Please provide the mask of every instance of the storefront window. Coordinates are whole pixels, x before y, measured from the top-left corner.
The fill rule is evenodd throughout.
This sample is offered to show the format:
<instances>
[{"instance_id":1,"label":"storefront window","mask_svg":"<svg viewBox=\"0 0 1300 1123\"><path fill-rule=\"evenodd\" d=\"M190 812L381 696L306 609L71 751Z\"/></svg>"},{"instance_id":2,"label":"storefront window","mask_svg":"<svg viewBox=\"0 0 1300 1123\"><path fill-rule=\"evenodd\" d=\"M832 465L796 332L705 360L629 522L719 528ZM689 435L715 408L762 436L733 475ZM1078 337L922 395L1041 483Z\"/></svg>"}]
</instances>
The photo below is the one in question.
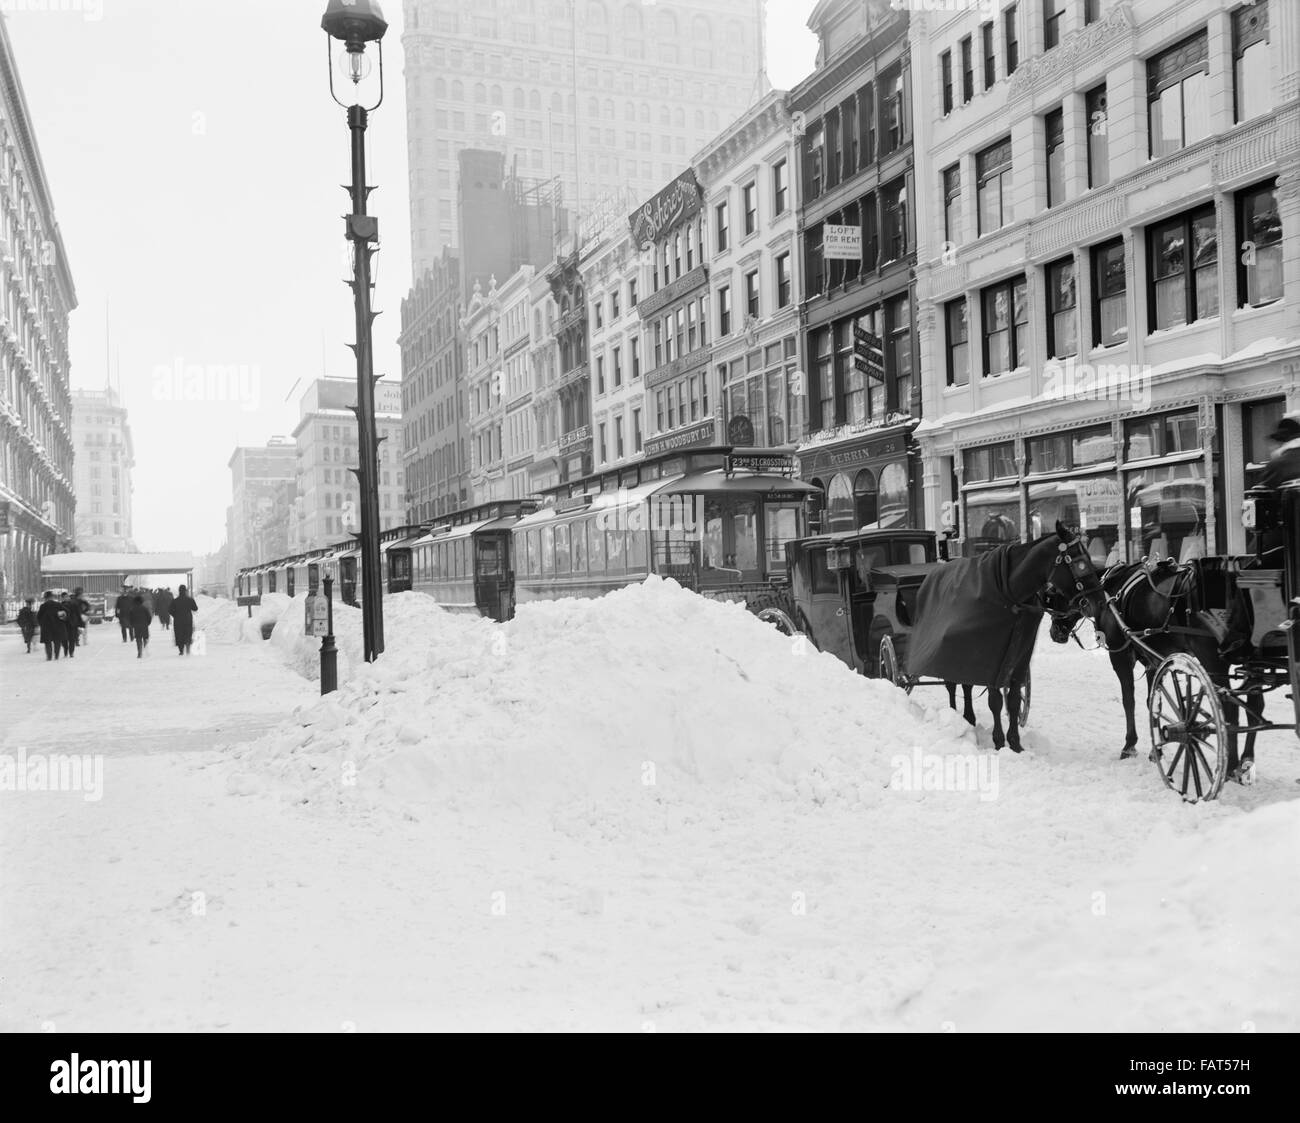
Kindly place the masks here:
<instances>
[{"instance_id":1,"label":"storefront window","mask_svg":"<svg viewBox=\"0 0 1300 1123\"><path fill-rule=\"evenodd\" d=\"M1029 484L1028 488L1029 538L1034 540L1052 532L1058 520L1066 525L1079 527L1094 565L1100 568L1120 561L1119 543L1122 507L1119 485L1115 475L1098 476Z\"/></svg>"},{"instance_id":2,"label":"storefront window","mask_svg":"<svg viewBox=\"0 0 1300 1123\"><path fill-rule=\"evenodd\" d=\"M1200 449L1198 410L1192 409L1186 411L1140 418L1129 422L1125 425L1126 459L1130 461Z\"/></svg>"},{"instance_id":3,"label":"storefront window","mask_svg":"<svg viewBox=\"0 0 1300 1123\"><path fill-rule=\"evenodd\" d=\"M1014 479L1017 475L1013 442L1006 442L1001 444L966 450L963 455L965 484L988 482L997 479L1009 478Z\"/></svg>"},{"instance_id":4,"label":"storefront window","mask_svg":"<svg viewBox=\"0 0 1300 1123\"><path fill-rule=\"evenodd\" d=\"M968 492L965 497L966 525L970 532L967 539L969 551L975 552L1008 542L1020 540L1020 497L1017 489L991 489Z\"/></svg>"},{"instance_id":5,"label":"storefront window","mask_svg":"<svg viewBox=\"0 0 1300 1123\"><path fill-rule=\"evenodd\" d=\"M1243 405L1243 446L1245 457L1245 479L1247 488L1256 485L1274 447L1267 437L1285 414L1285 399L1277 398Z\"/></svg>"},{"instance_id":6,"label":"storefront window","mask_svg":"<svg viewBox=\"0 0 1300 1123\"><path fill-rule=\"evenodd\" d=\"M1026 449L1028 456L1029 472L1036 473L1066 471L1070 470L1070 440L1067 434L1055 434L1026 440Z\"/></svg>"},{"instance_id":7,"label":"storefront window","mask_svg":"<svg viewBox=\"0 0 1300 1123\"><path fill-rule=\"evenodd\" d=\"M848 476L843 473L837 473L831 480L827 490L827 526L830 531L850 530L854 528L855 510L852 484Z\"/></svg>"},{"instance_id":8,"label":"storefront window","mask_svg":"<svg viewBox=\"0 0 1300 1123\"><path fill-rule=\"evenodd\" d=\"M909 518L909 504L907 471L902 463L892 463L885 466L880 475L879 486L879 520L882 527L907 525Z\"/></svg>"},{"instance_id":9,"label":"storefront window","mask_svg":"<svg viewBox=\"0 0 1300 1123\"><path fill-rule=\"evenodd\" d=\"M1207 491L1202 462L1191 461L1125 474L1125 491L1129 522L1129 560L1172 558L1180 562L1205 556Z\"/></svg>"},{"instance_id":10,"label":"storefront window","mask_svg":"<svg viewBox=\"0 0 1300 1123\"><path fill-rule=\"evenodd\" d=\"M1115 442L1110 424L1089 429L1075 431L1071 435L1071 463L1074 468L1115 460Z\"/></svg>"},{"instance_id":11,"label":"storefront window","mask_svg":"<svg viewBox=\"0 0 1300 1123\"><path fill-rule=\"evenodd\" d=\"M875 477L869 469L863 469L856 474L854 481L854 496L856 517L855 526L860 528L874 523L877 518L877 490Z\"/></svg>"}]
</instances>

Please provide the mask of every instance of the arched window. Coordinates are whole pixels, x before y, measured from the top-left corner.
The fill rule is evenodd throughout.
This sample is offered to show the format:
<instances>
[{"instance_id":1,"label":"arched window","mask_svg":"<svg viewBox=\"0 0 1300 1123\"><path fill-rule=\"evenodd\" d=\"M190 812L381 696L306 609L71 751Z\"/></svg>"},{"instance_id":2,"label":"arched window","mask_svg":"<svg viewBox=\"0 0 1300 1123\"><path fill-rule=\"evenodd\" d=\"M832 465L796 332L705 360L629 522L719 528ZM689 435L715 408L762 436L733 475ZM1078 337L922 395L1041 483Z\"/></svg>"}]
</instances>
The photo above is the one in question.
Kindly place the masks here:
<instances>
[{"instance_id":1,"label":"arched window","mask_svg":"<svg viewBox=\"0 0 1300 1123\"><path fill-rule=\"evenodd\" d=\"M882 470L879 483L879 516L882 522L891 525L906 525L909 518L909 504L907 470L901 463L890 463Z\"/></svg>"},{"instance_id":2,"label":"arched window","mask_svg":"<svg viewBox=\"0 0 1300 1123\"><path fill-rule=\"evenodd\" d=\"M683 108L678 107L674 110L673 121L674 127L681 128L685 128L685 114Z\"/></svg>"},{"instance_id":3,"label":"arched window","mask_svg":"<svg viewBox=\"0 0 1300 1123\"><path fill-rule=\"evenodd\" d=\"M487 99L487 92L484 83L476 83L474 87L474 102L477 104L484 104Z\"/></svg>"},{"instance_id":4,"label":"arched window","mask_svg":"<svg viewBox=\"0 0 1300 1123\"><path fill-rule=\"evenodd\" d=\"M872 472L865 468L858 472L854 480L854 497L856 517L856 527L860 528L875 523L878 517L876 480Z\"/></svg>"},{"instance_id":5,"label":"arched window","mask_svg":"<svg viewBox=\"0 0 1300 1123\"><path fill-rule=\"evenodd\" d=\"M587 6L586 18L589 26L603 31L608 23L605 5L598 0L590 0Z\"/></svg>"},{"instance_id":6,"label":"arched window","mask_svg":"<svg viewBox=\"0 0 1300 1123\"><path fill-rule=\"evenodd\" d=\"M831 480L827 493L827 529L832 532L855 529L855 512L853 487L848 475L838 472Z\"/></svg>"},{"instance_id":7,"label":"arched window","mask_svg":"<svg viewBox=\"0 0 1300 1123\"><path fill-rule=\"evenodd\" d=\"M498 85L492 85L490 92L490 103L494 106L501 106L504 104L503 99L503 93L502 88Z\"/></svg>"},{"instance_id":8,"label":"arched window","mask_svg":"<svg viewBox=\"0 0 1300 1123\"><path fill-rule=\"evenodd\" d=\"M550 105L550 110L554 113L561 113L563 109L563 103L560 93L556 92L551 94Z\"/></svg>"},{"instance_id":9,"label":"arched window","mask_svg":"<svg viewBox=\"0 0 1300 1123\"><path fill-rule=\"evenodd\" d=\"M435 98L441 100L447 98L447 82L441 77L435 78Z\"/></svg>"},{"instance_id":10,"label":"arched window","mask_svg":"<svg viewBox=\"0 0 1300 1123\"><path fill-rule=\"evenodd\" d=\"M464 90L463 83L459 80L452 80L450 95L452 101L464 101Z\"/></svg>"},{"instance_id":11,"label":"arched window","mask_svg":"<svg viewBox=\"0 0 1300 1123\"><path fill-rule=\"evenodd\" d=\"M599 118L600 114L600 106L599 101L596 97L591 97L588 102L587 109L588 116L592 118Z\"/></svg>"},{"instance_id":12,"label":"arched window","mask_svg":"<svg viewBox=\"0 0 1300 1123\"><path fill-rule=\"evenodd\" d=\"M534 111L540 111L542 107L542 101L540 92L534 88L529 95L529 108Z\"/></svg>"},{"instance_id":13,"label":"arched window","mask_svg":"<svg viewBox=\"0 0 1300 1123\"><path fill-rule=\"evenodd\" d=\"M675 42L678 36L678 24L675 14L670 11L664 10L658 14L656 31L659 38L664 41Z\"/></svg>"},{"instance_id":14,"label":"arched window","mask_svg":"<svg viewBox=\"0 0 1300 1123\"><path fill-rule=\"evenodd\" d=\"M624 34L629 37L641 37L644 33L644 24L640 8L630 5L625 5L623 12L623 26Z\"/></svg>"},{"instance_id":15,"label":"arched window","mask_svg":"<svg viewBox=\"0 0 1300 1123\"><path fill-rule=\"evenodd\" d=\"M660 107L659 122L660 126L671 127L671 112L668 106L665 105Z\"/></svg>"},{"instance_id":16,"label":"arched window","mask_svg":"<svg viewBox=\"0 0 1300 1123\"><path fill-rule=\"evenodd\" d=\"M702 131L705 127L705 112L702 110L695 110L694 119L695 128Z\"/></svg>"},{"instance_id":17,"label":"arched window","mask_svg":"<svg viewBox=\"0 0 1300 1123\"><path fill-rule=\"evenodd\" d=\"M611 123L616 120L615 102L611 99L606 99L603 106L605 120Z\"/></svg>"},{"instance_id":18,"label":"arched window","mask_svg":"<svg viewBox=\"0 0 1300 1123\"><path fill-rule=\"evenodd\" d=\"M702 15L696 15L692 23L692 37L697 46L709 43L712 38L712 26L709 20Z\"/></svg>"},{"instance_id":19,"label":"arched window","mask_svg":"<svg viewBox=\"0 0 1300 1123\"><path fill-rule=\"evenodd\" d=\"M517 109L523 109L525 105L525 93L522 87L516 87L513 92L513 107Z\"/></svg>"},{"instance_id":20,"label":"arched window","mask_svg":"<svg viewBox=\"0 0 1300 1123\"><path fill-rule=\"evenodd\" d=\"M625 104L625 120L629 122L635 122L637 115L637 111L635 103L629 100Z\"/></svg>"}]
</instances>

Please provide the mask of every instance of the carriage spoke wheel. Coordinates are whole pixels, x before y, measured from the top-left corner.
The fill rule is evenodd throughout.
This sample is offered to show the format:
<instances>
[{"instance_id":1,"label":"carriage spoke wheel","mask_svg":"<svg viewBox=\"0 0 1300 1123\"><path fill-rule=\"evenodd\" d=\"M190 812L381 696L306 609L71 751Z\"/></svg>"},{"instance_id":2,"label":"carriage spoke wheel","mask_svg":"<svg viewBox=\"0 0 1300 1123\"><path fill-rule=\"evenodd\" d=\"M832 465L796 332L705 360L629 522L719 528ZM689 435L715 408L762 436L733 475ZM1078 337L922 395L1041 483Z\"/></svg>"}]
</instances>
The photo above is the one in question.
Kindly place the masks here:
<instances>
[{"instance_id":1,"label":"carriage spoke wheel","mask_svg":"<svg viewBox=\"0 0 1300 1123\"><path fill-rule=\"evenodd\" d=\"M915 686L912 678L904 673L894 643L892 635L887 634L881 638L879 653L879 677L888 681L910 694Z\"/></svg>"},{"instance_id":2,"label":"carriage spoke wheel","mask_svg":"<svg viewBox=\"0 0 1300 1123\"><path fill-rule=\"evenodd\" d=\"M1189 802L1212 800L1218 795L1226 775L1228 739L1217 690L1201 663L1189 655L1179 653L1169 657L1158 667L1153 678L1149 705L1152 746L1150 758L1159 771L1163 782Z\"/></svg>"}]
</instances>

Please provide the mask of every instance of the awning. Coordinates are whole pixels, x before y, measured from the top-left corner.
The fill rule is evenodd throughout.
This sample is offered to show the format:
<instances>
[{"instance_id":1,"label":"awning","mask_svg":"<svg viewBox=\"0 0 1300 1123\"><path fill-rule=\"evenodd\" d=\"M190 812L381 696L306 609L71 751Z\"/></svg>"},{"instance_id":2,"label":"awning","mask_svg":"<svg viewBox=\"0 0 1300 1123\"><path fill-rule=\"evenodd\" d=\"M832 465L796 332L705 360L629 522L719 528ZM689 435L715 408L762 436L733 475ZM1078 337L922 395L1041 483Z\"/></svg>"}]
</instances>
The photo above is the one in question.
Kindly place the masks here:
<instances>
[{"instance_id":1,"label":"awning","mask_svg":"<svg viewBox=\"0 0 1300 1123\"><path fill-rule=\"evenodd\" d=\"M677 494L715 494L719 493L742 494L798 493L802 495L820 493L822 489L804 481L779 475L757 474L737 474L729 476L721 469L713 469L708 471L691 473L654 491L657 496Z\"/></svg>"}]
</instances>

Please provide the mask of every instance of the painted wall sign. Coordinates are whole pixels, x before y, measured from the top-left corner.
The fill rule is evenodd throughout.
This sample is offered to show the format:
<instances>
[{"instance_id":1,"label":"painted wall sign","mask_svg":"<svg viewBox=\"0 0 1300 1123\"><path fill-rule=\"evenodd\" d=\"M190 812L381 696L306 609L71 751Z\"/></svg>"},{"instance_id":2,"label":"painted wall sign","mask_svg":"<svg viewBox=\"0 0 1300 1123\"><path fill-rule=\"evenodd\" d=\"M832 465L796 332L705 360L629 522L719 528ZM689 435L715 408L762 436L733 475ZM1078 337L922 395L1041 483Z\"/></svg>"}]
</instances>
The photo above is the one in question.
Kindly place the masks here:
<instances>
[{"instance_id":1,"label":"painted wall sign","mask_svg":"<svg viewBox=\"0 0 1300 1123\"><path fill-rule=\"evenodd\" d=\"M671 183L629 216L629 224L634 245L641 248L656 242L663 233L680 222L697 214L701 207L702 191L693 169L689 168Z\"/></svg>"}]
</instances>

